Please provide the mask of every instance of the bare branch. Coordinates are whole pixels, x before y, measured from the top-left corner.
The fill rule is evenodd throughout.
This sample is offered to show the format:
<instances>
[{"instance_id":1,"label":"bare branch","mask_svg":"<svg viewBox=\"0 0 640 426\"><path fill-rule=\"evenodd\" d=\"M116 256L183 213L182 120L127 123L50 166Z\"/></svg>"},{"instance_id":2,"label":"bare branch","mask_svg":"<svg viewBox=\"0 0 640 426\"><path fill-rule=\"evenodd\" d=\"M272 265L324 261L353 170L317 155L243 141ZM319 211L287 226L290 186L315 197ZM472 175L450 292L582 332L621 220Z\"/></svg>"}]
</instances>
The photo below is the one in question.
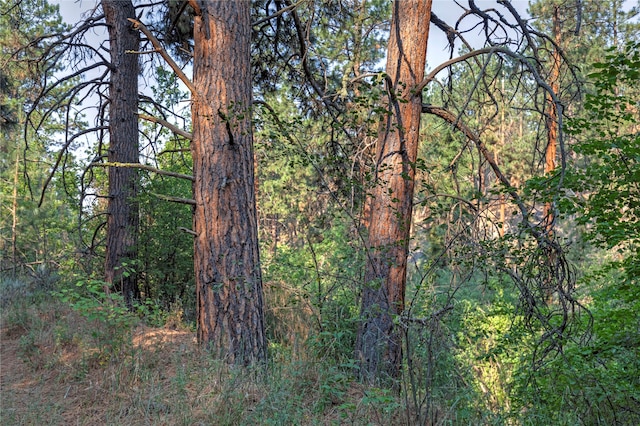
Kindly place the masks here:
<instances>
[{"instance_id":1,"label":"bare branch","mask_svg":"<svg viewBox=\"0 0 640 426\"><path fill-rule=\"evenodd\" d=\"M56 158L56 161L51 171L44 182L40 197L38 204L38 208L42 206L47 188L56 172L68 148L73 141L79 137L85 134L90 133L97 130L97 128L92 128L76 133L72 137L67 139L63 147L59 152ZM105 126L104 128L109 128Z\"/></svg>"},{"instance_id":2,"label":"bare branch","mask_svg":"<svg viewBox=\"0 0 640 426\"><path fill-rule=\"evenodd\" d=\"M197 236L197 233L190 229L183 227L179 227L178 229L188 234L195 236Z\"/></svg>"},{"instance_id":3,"label":"bare branch","mask_svg":"<svg viewBox=\"0 0 640 426\"><path fill-rule=\"evenodd\" d=\"M190 149L188 148L180 148L176 149L165 149L159 152L158 155L158 156L170 153L177 153L190 152Z\"/></svg>"},{"instance_id":4,"label":"bare branch","mask_svg":"<svg viewBox=\"0 0 640 426\"><path fill-rule=\"evenodd\" d=\"M165 120L148 115L144 114L138 114L138 117L142 119L162 125L170 130L174 133L179 135L191 141L193 139L193 135L191 133L187 132L172 124Z\"/></svg>"},{"instance_id":5,"label":"bare branch","mask_svg":"<svg viewBox=\"0 0 640 426\"><path fill-rule=\"evenodd\" d=\"M456 115L450 111L444 108L425 104L422 107L422 112L438 116L443 119L465 135L469 139L475 143L478 149L490 166L502 184L506 187L508 192L518 207L525 221L529 214L524 202L516 191L507 177L503 173L490 154L479 136L463 123L458 120Z\"/></svg>"},{"instance_id":6,"label":"bare branch","mask_svg":"<svg viewBox=\"0 0 640 426\"><path fill-rule=\"evenodd\" d=\"M291 13L294 22L300 50L300 59L302 63L303 70L307 78L313 89L327 107L332 107L340 111L340 108L336 104L327 97L324 91L320 86L320 85L314 77L309 65L308 58L308 52L306 38L307 35L297 12L295 8L292 8Z\"/></svg>"},{"instance_id":7,"label":"bare branch","mask_svg":"<svg viewBox=\"0 0 640 426\"><path fill-rule=\"evenodd\" d=\"M90 164L90 167L110 167L133 168L142 169L161 175L179 178L188 180L195 181L194 176L173 172L158 169L152 166L147 165L138 163L125 163L115 162L95 163L95 162Z\"/></svg>"},{"instance_id":8,"label":"bare branch","mask_svg":"<svg viewBox=\"0 0 640 426\"><path fill-rule=\"evenodd\" d=\"M156 50L173 70L189 89L195 97L197 93L195 86L178 65L162 46L156 37L150 32L146 26L139 21L131 18L127 19L134 24L134 28L143 32L147 38L152 44Z\"/></svg>"},{"instance_id":9,"label":"bare branch","mask_svg":"<svg viewBox=\"0 0 640 426\"><path fill-rule=\"evenodd\" d=\"M194 199L190 199L179 197L170 196L162 194L155 193L151 193L153 196L163 200L177 203L182 204L192 205L196 205L196 201Z\"/></svg>"},{"instance_id":10,"label":"bare branch","mask_svg":"<svg viewBox=\"0 0 640 426\"><path fill-rule=\"evenodd\" d=\"M252 22L252 26L257 26L281 15L288 11L295 9L296 7L309 0L299 0L299 1L293 4L291 4L279 10L271 15L261 19L253 23Z\"/></svg>"},{"instance_id":11,"label":"bare branch","mask_svg":"<svg viewBox=\"0 0 640 426\"><path fill-rule=\"evenodd\" d=\"M454 309L454 307L451 303L442 308L437 311L432 313L429 317L423 318L418 318L407 316L403 316L402 320L408 323L416 323L424 326L428 325L434 321L438 321L448 312ZM404 323L405 327L408 325Z\"/></svg>"},{"instance_id":12,"label":"bare branch","mask_svg":"<svg viewBox=\"0 0 640 426\"><path fill-rule=\"evenodd\" d=\"M432 71L421 83L417 85L413 91L414 96L419 95L426 85L435 78L436 74L443 69L451 65L482 54L502 54L510 57L516 60L529 70L537 85L545 91L550 97L558 112L557 116L559 132L558 137L558 142L560 147L561 167L561 171L559 185L561 185L564 179L564 171L566 168L566 153L563 130L563 112L564 108L557 94L553 89L542 77L538 69L532 64L530 59L505 47L499 46L495 46L486 48L479 49L448 61L442 64Z\"/></svg>"}]
</instances>

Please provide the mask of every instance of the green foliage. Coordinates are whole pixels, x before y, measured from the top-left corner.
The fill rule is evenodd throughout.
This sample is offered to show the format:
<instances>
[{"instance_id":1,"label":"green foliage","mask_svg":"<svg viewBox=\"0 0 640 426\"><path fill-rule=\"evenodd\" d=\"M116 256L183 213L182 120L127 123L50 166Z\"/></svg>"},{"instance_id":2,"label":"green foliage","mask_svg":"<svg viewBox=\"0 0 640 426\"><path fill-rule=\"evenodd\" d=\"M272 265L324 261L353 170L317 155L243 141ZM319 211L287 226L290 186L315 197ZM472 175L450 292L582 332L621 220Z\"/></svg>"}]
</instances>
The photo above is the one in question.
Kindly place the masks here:
<instances>
[{"instance_id":1,"label":"green foliage","mask_svg":"<svg viewBox=\"0 0 640 426\"><path fill-rule=\"evenodd\" d=\"M352 358L357 324L356 294L357 284L363 261L349 240L348 227L336 217L334 226L325 231L317 230L313 240L310 237L303 249L292 249L285 245L280 245L274 258L265 256L263 265L265 266L264 278L267 288L268 311L267 316L268 332L273 342L283 343L288 346L292 343L291 334L296 334L300 344L308 337L308 344L315 356L340 364L349 362ZM275 299L275 292L278 287L282 298Z\"/></svg>"},{"instance_id":2,"label":"green foliage","mask_svg":"<svg viewBox=\"0 0 640 426\"><path fill-rule=\"evenodd\" d=\"M568 194L560 198L558 205L564 215L575 215L577 222L583 225L585 238L601 248L600 256L609 259L595 264L583 275L578 284L583 299L592 316L593 324L591 341L581 344L574 342L567 345L562 354L533 372L523 367L516 371L514 416L542 422L560 424L638 424L640 418L640 361L638 325L640 321L640 296L638 278L640 270L640 206L637 188L640 183L640 138L638 133L637 84L640 71L640 44L631 41L621 49L609 48L602 62L594 65L595 71L590 74L594 90L585 98L584 115L569 121L569 131L576 140L573 148L579 155L566 176Z\"/></svg>"},{"instance_id":3,"label":"green foliage","mask_svg":"<svg viewBox=\"0 0 640 426\"><path fill-rule=\"evenodd\" d=\"M637 424L640 419L640 353L638 349L640 342L637 326L639 321L640 297L637 282L627 286L619 286L615 284L622 276L614 270L586 276L582 284L594 289L590 294L592 301L589 305L594 321L592 341L586 345L569 345L561 357L535 371L521 369L516 373L514 415L521 416L518 412L525 412L524 418L538 418L553 423L578 424L613 424L630 425Z\"/></svg>"},{"instance_id":4,"label":"green foliage","mask_svg":"<svg viewBox=\"0 0 640 426\"><path fill-rule=\"evenodd\" d=\"M56 6L49 5L45 0L31 0L20 2L1 0L0 5L0 83L0 240L0 271L11 269L14 276L25 275L30 272L36 273L39 266L48 271L66 260L73 251L73 237L76 227L77 206L75 174L77 170L74 157L70 155L64 158L63 165L65 172L54 177L49 184L49 189L40 206L39 199L51 167L55 160L55 151L64 129L60 105L54 107L51 114L43 117L39 110L33 113L32 119L41 121L37 131L31 126L26 126L26 113L40 90L43 81L59 70L60 65L44 61L39 64L37 59L42 52L50 47L51 42L46 36L66 30ZM76 81L71 79L68 85L46 95L42 100L44 104L52 105L54 96L62 90L66 90ZM69 123L71 128L78 123Z\"/></svg>"},{"instance_id":5,"label":"green foliage","mask_svg":"<svg viewBox=\"0 0 640 426\"><path fill-rule=\"evenodd\" d=\"M139 238L139 272L142 272L139 282L144 299L156 300L159 306L168 311L171 304L179 300L189 309L184 313L188 321L195 320L193 281L193 236L180 229L191 229L192 223L191 206L165 201L157 197L172 196L186 199L191 198L191 187L190 182L155 175L151 175L143 182L144 192L139 196L141 212L141 234ZM169 153L161 158L160 164L163 169L183 173L189 173L190 158L182 153ZM177 146L172 140L165 149L172 149Z\"/></svg>"},{"instance_id":6,"label":"green foliage","mask_svg":"<svg viewBox=\"0 0 640 426\"><path fill-rule=\"evenodd\" d=\"M440 419L447 418L455 424L504 424L509 415L512 401L513 372L527 360L520 360L521 353L534 340L521 323L521 319L515 313L518 300L517 290L508 284L508 279L495 274L487 276L477 272L468 275L464 278L458 275L459 266L451 265L451 271L442 270L424 278L418 291L423 293L414 299L410 308L412 316L418 319L408 323L406 350L407 363L406 368L407 395L412 404L412 411L421 424L435 423ZM412 285L407 290L412 293L417 290Z\"/></svg>"},{"instance_id":7,"label":"green foliage","mask_svg":"<svg viewBox=\"0 0 640 426\"><path fill-rule=\"evenodd\" d=\"M61 368L60 382L70 389L97 389L105 400L107 422L159 424L497 424L639 424L639 325L640 228L638 111L639 43L608 51L590 75L595 84L585 99L585 113L569 123L576 160L566 177L567 191L559 195L547 176L530 179L523 196L535 204L554 199L563 217L559 234L575 236L574 217L589 240L572 245L589 250L574 256L595 265L579 281L580 300L590 309L594 322L589 345L567 344L559 357L533 371L530 360L541 330L528 331L517 311L519 293L502 273L540 254L535 242L515 233L499 239L483 225L496 225L505 190L468 141L433 117L425 117L416 181L416 220L411 245L416 261L409 274L407 314L394 319L406 333L405 364L401 398L391 390L366 387L353 381L353 355L365 253L360 229L363 200L373 181L371 164L379 119L390 112L379 105L384 93L384 73L378 73L390 4L387 0L302 2L295 11L308 22L308 70L302 71L291 11L260 25L254 49L256 87L255 122L256 187L270 359L267 372L236 370L201 355L181 323L195 319L192 252L193 236L179 229L192 227L192 206L162 201L162 197L191 198L192 183L141 171L139 259L123 266L125 274L138 273L144 299L131 314L102 281L85 278L66 284L78 266L74 244L78 200L66 194L77 188L79 171L69 156L68 175L53 178L44 206L36 209L28 183L37 195L53 157L59 122L50 122L37 140L30 135L28 156L13 126L1 128L11 145L0 149L3 210L17 188L18 263L60 265L61 283L50 268L24 267L35 279L27 283L15 278L0 281L3 327L17 339L18 355L35 373ZM531 110L531 82L521 78L517 67L497 55L481 67L460 63L451 71L452 85L425 93L425 102L449 107L464 124L478 130L486 147L516 188L538 171L527 159L540 129ZM141 126L149 146L141 160L165 170L189 174L192 166L188 141L147 122ZM17 121L41 77L24 67L25 61L0 70L2 116ZM162 67L155 69L153 94L160 107L151 112L189 129L189 115L177 105L186 100L173 73ZM39 0L30 0L37 25L15 26L9 14L0 15L2 48L45 33L44 17L58 26L55 10ZM149 349L151 337L134 349L129 338L140 317L158 333L185 332L185 339ZM0 214L2 269L10 265L11 214ZM270 16L280 2L253 1L257 17ZM106 171L94 169L94 181L84 186L105 193ZM597 11L595 1L585 1L585 10L601 22L614 2ZM307 72L316 77L327 94L322 100L305 82ZM567 55L597 55L581 41L567 49ZM542 266L534 261L518 271L525 277L539 275ZM83 207L102 221L100 201ZM518 231L516 220L507 218L502 229ZM101 264L99 246L90 267L97 272ZM61 361L73 349L81 353L80 360ZM45 307L51 289L57 289L51 309ZM329 111L323 101L339 105Z\"/></svg>"},{"instance_id":8,"label":"green foliage","mask_svg":"<svg viewBox=\"0 0 640 426\"><path fill-rule=\"evenodd\" d=\"M594 84L594 93L588 94L585 103L585 116L569 122L569 130L578 140L573 149L580 155L584 166L572 169L567 179L569 188L584 196L573 200L573 204L564 204L565 213L578 213L578 222L587 226L587 238L606 249L615 249L623 258L621 265L628 273L630 279L640 274L640 199L637 194L640 183L640 134L635 127L640 117L635 100L638 95L637 81L640 76L640 42L625 44L623 51L609 50L602 63L594 65L596 71L589 75Z\"/></svg>"},{"instance_id":9,"label":"green foliage","mask_svg":"<svg viewBox=\"0 0 640 426\"><path fill-rule=\"evenodd\" d=\"M161 321L163 316L176 314L177 310L172 310L172 306L180 305L184 318L179 318L178 324L185 320L190 323L195 322L195 299L193 265L193 236L183 231L192 228L192 207L185 204L167 201L167 196L185 200L192 199L192 186L190 181L141 171L141 189L138 197L140 209L140 234L138 239L139 271L139 284L142 294L143 306L138 307L144 317L154 323ZM144 122L144 133L156 142L159 153L149 159L148 163L165 171L174 172L188 175L192 174L192 162L188 139L171 133L167 128ZM163 105L165 109L153 109L154 116L171 115L167 119L179 127L189 127L189 113L184 111L180 104L188 95L178 86L178 77L161 67L156 67L154 76L157 82L153 87L154 99ZM187 114L183 118L179 114Z\"/></svg>"},{"instance_id":10,"label":"green foliage","mask_svg":"<svg viewBox=\"0 0 640 426\"><path fill-rule=\"evenodd\" d=\"M61 302L67 304L75 311L90 322L92 326L91 335L98 350L97 358L100 363L106 362L112 358L120 355L122 351L126 350L130 342L131 331L136 322L137 318L129 312L125 305L121 294L112 293L106 290L109 286L104 281L92 279L81 279L73 286L62 288L55 293Z\"/></svg>"}]
</instances>

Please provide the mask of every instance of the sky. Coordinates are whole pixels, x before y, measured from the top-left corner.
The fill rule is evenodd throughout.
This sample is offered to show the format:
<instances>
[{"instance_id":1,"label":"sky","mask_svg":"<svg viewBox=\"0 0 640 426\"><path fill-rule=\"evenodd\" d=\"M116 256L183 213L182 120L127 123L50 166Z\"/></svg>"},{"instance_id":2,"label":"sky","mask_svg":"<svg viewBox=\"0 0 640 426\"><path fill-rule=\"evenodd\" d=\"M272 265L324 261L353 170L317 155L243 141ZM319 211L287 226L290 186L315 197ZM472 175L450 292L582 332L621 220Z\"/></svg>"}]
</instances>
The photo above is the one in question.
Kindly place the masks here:
<instances>
[{"instance_id":1,"label":"sky","mask_svg":"<svg viewBox=\"0 0 640 426\"><path fill-rule=\"evenodd\" d=\"M95 8L99 1L97 0L49 0L54 4L59 4L61 14L67 23L74 24L80 21L83 14ZM447 41L445 36L441 31L432 29L430 36L427 63L432 67L448 59L448 53L446 47ZM454 23L460 13L460 9L454 4L454 0L433 0L433 12L446 22L450 24ZM528 6L529 0L511 0L514 6L522 16L528 16L526 12ZM502 9L495 0L476 0L476 4L483 9L494 6ZM463 5L467 1L462 1Z\"/></svg>"}]
</instances>

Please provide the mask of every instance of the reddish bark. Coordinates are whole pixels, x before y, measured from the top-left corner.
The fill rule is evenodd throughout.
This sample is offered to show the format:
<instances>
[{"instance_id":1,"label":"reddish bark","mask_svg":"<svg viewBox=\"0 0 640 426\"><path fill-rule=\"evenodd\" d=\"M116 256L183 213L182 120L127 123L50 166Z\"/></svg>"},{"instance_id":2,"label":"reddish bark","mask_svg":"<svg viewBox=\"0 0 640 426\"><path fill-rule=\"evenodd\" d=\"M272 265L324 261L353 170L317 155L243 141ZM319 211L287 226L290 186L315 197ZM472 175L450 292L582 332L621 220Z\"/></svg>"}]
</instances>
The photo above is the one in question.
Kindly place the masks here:
<instances>
[{"instance_id":1,"label":"reddish bark","mask_svg":"<svg viewBox=\"0 0 640 426\"><path fill-rule=\"evenodd\" d=\"M376 151L376 183L368 201L368 224L369 261L367 265L362 299L361 320L355 355L359 358L361 378L367 381L386 381L398 378L401 370L402 354L402 332L394 322L394 318L401 314L404 307L407 259L413 203L415 164L418 152L422 98L411 90L424 79L426 53L432 0L398 0L393 3L393 11L386 68L388 79L388 115L381 124Z\"/></svg>"},{"instance_id":2,"label":"reddish bark","mask_svg":"<svg viewBox=\"0 0 640 426\"><path fill-rule=\"evenodd\" d=\"M254 179L253 140L251 121L251 102L250 47L251 37L250 0L232 1L191 1L198 13L195 19L194 40L194 84L196 88L192 104L193 132L192 151L194 166L194 229L195 233L194 252L197 304L197 334L199 342L231 362L244 365L266 359L266 340L264 327L263 294L258 247Z\"/></svg>"},{"instance_id":3,"label":"reddish bark","mask_svg":"<svg viewBox=\"0 0 640 426\"><path fill-rule=\"evenodd\" d=\"M547 122L548 142L545 152L545 165L544 169L545 175L552 173L556 167L558 136L558 114L556 105L551 96L547 94L547 102L549 109L549 113L547 117ZM553 92L558 96L560 88L559 86L561 58L559 50L562 39L560 27L559 6L554 6L553 29L554 40L557 45L552 52L552 66L550 76L550 85ZM553 206L551 202L546 202L544 209L547 233L551 236L554 218Z\"/></svg>"}]
</instances>

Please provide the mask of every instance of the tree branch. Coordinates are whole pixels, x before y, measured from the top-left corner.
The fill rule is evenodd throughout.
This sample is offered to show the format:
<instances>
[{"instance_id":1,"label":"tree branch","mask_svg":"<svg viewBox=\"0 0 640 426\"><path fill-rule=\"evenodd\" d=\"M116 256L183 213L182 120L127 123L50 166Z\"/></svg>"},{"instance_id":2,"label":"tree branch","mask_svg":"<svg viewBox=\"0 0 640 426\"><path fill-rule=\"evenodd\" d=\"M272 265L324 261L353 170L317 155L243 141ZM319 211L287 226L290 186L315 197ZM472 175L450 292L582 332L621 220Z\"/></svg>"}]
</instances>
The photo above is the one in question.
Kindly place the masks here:
<instances>
[{"instance_id":1,"label":"tree branch","mask_svg":"<svg viewBox=\"0 0 640 426\"><path fill-rule=\"evenodd\" d=\"M303 28L303 26L299 16L295 8L291 9L291 15L294 21L298 42L300 49L300 58L303 70L307 78L313 89L327 107L332 107L339 111L340 109L338 105L326 96L324 91L313 75L313 74L308 62L308 50L306 40L305 40L308 35ZM290 1L286 2L291 6Z\"/></svg>"},{"instance_id":2,"label":"tree branch","mask_svg":"<svg viewBox=\"0 0 640 426\"><path fill-rule=\"evenodd\" d=\"M528 211L522 199L511 184L509 180L502 172L488 151L481 139L468 127L463 123L458 120L455 114L445 108L423 104L422 108L422 112L438 116L443 119L465 135L469 139L475 143L478 149L490 166L502 184L506 187L509 194L515 202L524 218L528 217Z\"/></svg>"},{"instance_id":3,"label":"tree branch","mask_svg":"<svg viewBox=\"0 0 640 426\"><path fill-rule=\"evenodd\" d=\"M448 67L456 63L466 61L466 60L479 55L491 53L496 52L501 52L506 49L501 48L497 47L490 47L486 48L474 50L458 57L449 60L441 64L429 73L419 84L415 86L414 90L414 94L419 94L426 86L429 83L434 79L439 72Z\"/></svg>"},{"instance_id":4,"label":"tree branch","mask_svg":"<svg viewBox=\"0 0 640 426\"><path fill-rule=\"evenodd\" d=\"M184 83L195 97L197 93L195 86L182 70L162 46L156 37L150 32L146 26L139 21L131 18L127 19L134 24L134 29L138 29L144 33L147 38L152 44L156 50Z\"/></svg>"},{"instance_id":5,"label":"tree branch","mask_svg":"<svg viewBox=\"0 0 640 426\"><path fill-rule=\"evenodd\" d=\"M193 139L193 135L191 133L187 132L172 124L165 120L159 118L144 114L138 114L138 117L145 120L159 124L165 127L170 130L174 133L179 135L191 141Z\"/></svg>"},{"instance_id":6,"label":"tree branch","mask_svg":"<svg viewBox=\"0 0 640 426\"><path fill-rule=\"evenodd\" d=\"M558 130L558 143L560 148L561 170L559 185L560 186L564 179L564 171L566 168L566 153L563 129L563 106L557 95L547 82L543 79L538 70L531 62L530 58L524 56L504 47L498 46L485 48L476 50L445 62L437 67L420 83L413 88L413 96L418 96L427 84L434 79L437 74L443 69L455 63L483 54L503 54L516 60L529 70L537 85L545 91L550 97L557 110ZM423 104L423 112L429 112L424 110Z\"/></svg>"},{"instance_id":7,"label":"tree branch","mask_svg":"<svg viewBox=\"0 0 640 426\"><path fill-rule=\"evenodd\" d=\"M162 194L154 193L152 191L151 195L160 199L167 201L183 204L192 205L196 205L196 201L194 199L190 199L179 197L170 196Z\"/></svg>"},{"instance_id":8,"label":"tree branch","mask_svg":"<svg viewBox=\"0 0 640 426\"><path fill-rule=\"evenodd\" d=\"M95 162L88 165L91 167L111 167L130 168L134 168L146 170L160 175L195 181L194 176L173 172L161 170L151 166L143 164L137 163L125 163L115 162L95 163Z\"/></svg>"},{"instance_id":9,"label":"tree branch","mask_svg":"<svg viewBox=\"0 0 640 426\"><path fill-rule=\"evenodd\" d=\"M40 198L38 203L38 207L41 207L44 201L46 191L58 168L63 158L65 153L69 147L72 142L79 137L88 133L95 131L99 129L108 129L108 126L103 126L99 128L93 128L85 130L75 134L71 137L66 140L63 147L58 153L56 160L51 171L46 178L41 191Z\"/></svg>"},{"instance_id":10,"label":"tree branch","mask_svg":"<svg viewBox=\"0 0 640 426\"><path fill-rule=\"evenodd\" d=\"M190 229L183 227L179 227L178 229L188 234L195 236L197 236L197 233L194 231Z\"/></svg>"},{"instance_id":11,"label":"tree branch","mask_svg":"<svg viewBox=\"0 0 640 426\"><path fill-rule=\"evenodd\" d=\"M252 26L257 26L281 15L288 11L289 11L295 8L307 0L299 0L298 2L289 5L268 16L257 21L253 23L252 22Z\"/></svg>"}]
</instances>

